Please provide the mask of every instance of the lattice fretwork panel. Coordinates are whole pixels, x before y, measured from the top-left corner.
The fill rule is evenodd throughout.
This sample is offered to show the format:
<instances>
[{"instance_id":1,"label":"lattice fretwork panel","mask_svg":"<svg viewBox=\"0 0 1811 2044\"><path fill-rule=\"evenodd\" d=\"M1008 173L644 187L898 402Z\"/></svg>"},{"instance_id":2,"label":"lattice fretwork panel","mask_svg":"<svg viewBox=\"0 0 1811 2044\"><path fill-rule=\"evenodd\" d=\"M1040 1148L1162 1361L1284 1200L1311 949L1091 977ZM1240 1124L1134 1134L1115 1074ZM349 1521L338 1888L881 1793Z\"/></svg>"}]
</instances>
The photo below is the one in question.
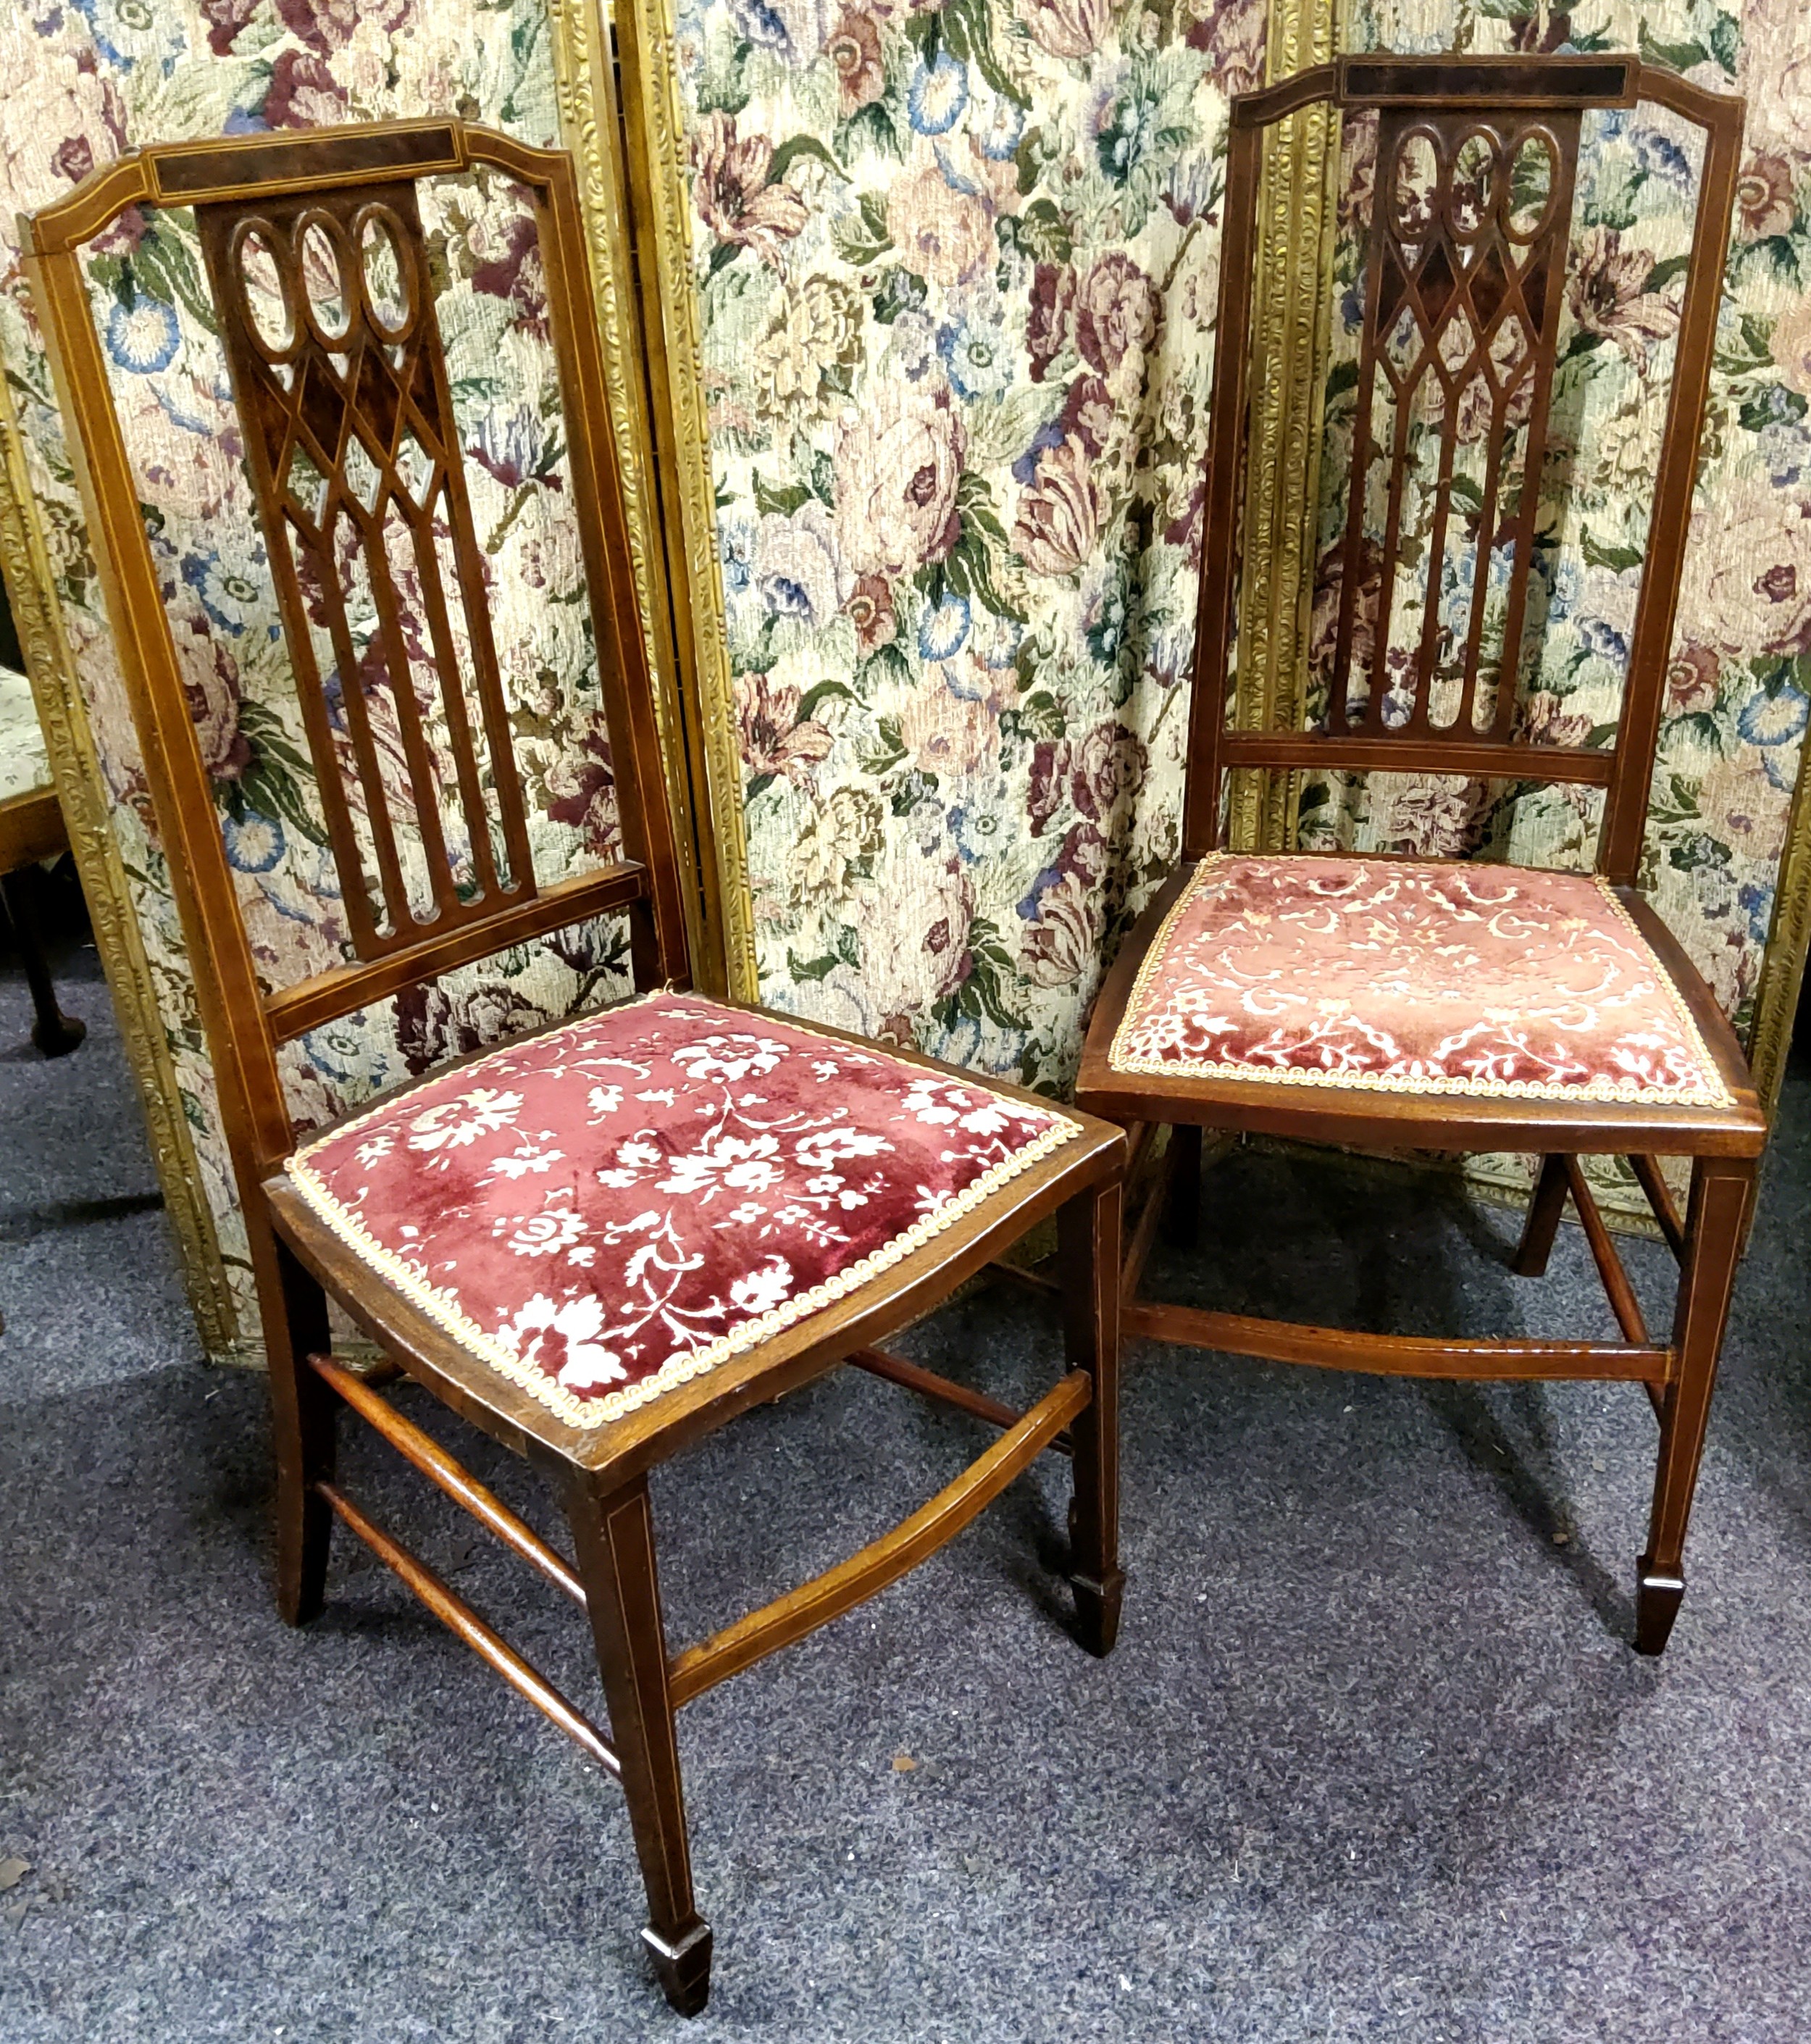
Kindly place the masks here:
<instances>
[{"instance_id":1,"label":"lattice fretwork panel","mask_svg":"<svg viewBox=\"0 0 1811 2044\"><path fill-rule=\"evenodd\" d=\"M1577 113L1450 113L1384 108L1377 120L1376 171L1356 367L1356 409L1344 534L1337 566L1340 611L1326 684L1326 729L1368 736L1448 734L1508 742L1513 736L1536 541L1536 518L1562 308L1579 131Z\"/></svg>"},{"instance_id":2,"label":"lattice fretwork panel","mask_svg":"<svg viewBox=\"0 0 1811 2044\"><path fill-rule=\"evenodd\" d=\"M535 892L523 797L489 621L485 559L474 530L414 186L398 182L340 193L198 208L197 216L246 436L247 456L354 950L362 957L379 956Z\"/></svg>"}]
</instances>

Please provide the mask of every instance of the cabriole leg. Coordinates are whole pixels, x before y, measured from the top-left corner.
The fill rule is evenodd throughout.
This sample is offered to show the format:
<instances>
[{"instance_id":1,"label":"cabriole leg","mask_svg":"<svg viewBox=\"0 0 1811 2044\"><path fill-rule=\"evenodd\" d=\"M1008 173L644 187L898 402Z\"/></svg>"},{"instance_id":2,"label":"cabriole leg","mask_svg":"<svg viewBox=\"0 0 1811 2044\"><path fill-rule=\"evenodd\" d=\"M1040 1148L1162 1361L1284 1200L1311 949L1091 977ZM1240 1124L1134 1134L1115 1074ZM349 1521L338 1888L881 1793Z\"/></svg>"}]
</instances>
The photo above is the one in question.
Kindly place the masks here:
<instances>
[{"instance_id":1,"label":"cabriole leg","mask_svg":"<svg viewBox=\"0 0 1811 2044\"><path fill-rule=\"evenodd\" d=\"M1694 1164L1674 1332L1677 1374L1666 1388L1660 1414L1661 1436L1648 1546L1640 1560L1636 1646L1644 1654L1658 1655L1666 1646L1683 1593L1682 1550L1702 1452L1709 1412L1756 1165L1752 1159L1704 1158Z\"/></svg>"},{"instance_id":2,"label":"cabriole leg","mask_svg":"<svg viewBox=\"0 0 1811 2044\"><path fill-rule=\"evenodd\" d=\"M1074 1492L1070 1515L1072 1580L1076 1594L1078 1637L1089 1652L1101 1657L1111 1651L1117 1637L1125 1577L1118 1558L1118 1296L1122 1187L1117 1181L1072 1199L1061 1209L1058 1223L1059 1258L1063 1273L1066 1358L1069 1367L1088 1370L1094 1384L1092 1401L1072 1424Z\"/></svg>"},{"instance_id":3,"label":"cabriole leg","mask_svg":"<svg viewBox=\"0 0 1811 2044\"><path fill-rule=\"evenodd\" d=\"M1523 1233L1510 1266L1517 1274L1533 1278L1544 1274L1563 1215L1568 1190L1564 1157L1550 1155L1544 1158L1526 1216Z\"/></svg>"},{"instance_id":4,"label":"cabriole leg","mask_svg":"<svg viewBox=\"0 0 1811 2044\"><path fill-rule=\"evenodd\" d=\"M681 2015L696 2015L708 1997L712 1933L695 1907L664 1628L660 1609L650 1508L645 1477L601 1500L576 1483L568 1505L581 1573L586 1589L613 1745L622 1765L622 1780L648 1898L650 1920L643 1934L669 2003Z\"/></svg>"}]
</instances>

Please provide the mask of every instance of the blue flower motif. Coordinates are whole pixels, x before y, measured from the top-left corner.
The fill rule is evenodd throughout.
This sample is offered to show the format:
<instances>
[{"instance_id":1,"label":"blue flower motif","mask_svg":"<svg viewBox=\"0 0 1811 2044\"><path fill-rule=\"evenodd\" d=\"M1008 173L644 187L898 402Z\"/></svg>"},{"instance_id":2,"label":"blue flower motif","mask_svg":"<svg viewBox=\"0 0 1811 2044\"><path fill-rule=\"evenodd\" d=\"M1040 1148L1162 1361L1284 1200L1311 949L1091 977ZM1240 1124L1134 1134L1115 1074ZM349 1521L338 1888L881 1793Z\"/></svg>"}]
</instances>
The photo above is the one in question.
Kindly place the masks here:
<instances>
[{"instance_id":1,"label":"blue flower motif","mask_svg":"<svg viewBox=\"0 0 1811 2044\"><path fill-rule=\"evenodd\" d=\"M109 317L106 337L107 350L113 362L132 374L148 375L161 371L172 361L179 344L180 334L176 313L169 303L139 291L130 305L117 303Z\"/></svg>"},{"instance_id":2,"label":"blue flower motif","mask_svg":"<svg viewBox=\"0 0 1811 2044\"><path fill-rule=\"evenodd\" d=\"M280 821L247 807L237 817L225 816L222 820L223 837L228 863L237 871L255 874L271 871L284 853L286 839Z\"/></svg>"},{"instance_id":3,"label":"blue flower motif","mask_svg":"<svg viewBox=\"0 0 1811 2044\"><path fill-rule=\"evenodd\" d=\"M928 136L942 136L953 129L968 105L969 92L965 65L946 51L940 52L934 63L927 67L920 59L907 88L907 106L910 124L915 133Z\"/></svg>"},{"instance_id":4,"label":"blue flower motif","mask_svg":"<svg viewBox=\"0 0 1811 2044\"><path fill-rule=\"evenodd\" d=\"M1040 914L1044 896L1061 881L1062 874L1061 866L1053 865L1041 870L1033 882L1030 889L1017 905L1017 912L1021 919L1028 922L1036 920Z\"/></svg>"},{"instance_id":5,"label":"blue flower motif","mask_svg":"<svg viewBox=\"0 0 1811 2044\"><path fill-rule=\"evenodd\" d=\"M946 593L936 609L927 612L919 627L919 647L921 657L930 662L942 662L953 658L969 636L972 611L967 598L951 592Z\"/></svg>"},{"instance_id":6,"label":"blue flower motif","mask_svg":"<svg viewBox=\"0 0 1811 2044\"><path fill-rule=\"evenodd\" d=\"M1774 486L1784 487L1798 482L1811 463L1811 434L1801 423L1775 421L1763 428L1758 437L1758 447Z\"/></svg>"},{"instance_id":7,"label":"blue flower motif","mask_svg":"<svg viewBox=\"0 0 1811 2044\"><path fill-rule=\"evenodd\" d=\"M1011 465L1011 474L1023 489L1034 486L1038 459L1042 452L1062 444L1065 436L1060 421L1052 420L1038 428L1023 455Z\"/></svg>"},{"instance_id":8,"label":"blue flower motif","mask_svg":"<svg viewBox=\"0 0 1811 2044\"><path fill-rule=\"evenodd\" d=\"M963 801L950 808L947 820L952 839L963 862L972 865L1001 851L1013 841L1017 828L1003 780L996 780L989 786L974 790Z\"/></svg>"},{"instance_id":9,"label":"blue flower motif","mask_svg":"<svg viewBox=\"0 0 1811 2044\"><path fill-rule=\"evenodd\" d=\"M1754 942L1765 945L1771 932L1775 889L1771 886L1751 882L1740 886L1737 893L1737 904L1748 915L1750 935Z\"/></svg>"},{"instance_id":10,"label":"blue flower motif","mask_svg":"<svg viewBox=\"0 0 1811 2044\"><path fill-rule=\"evenodd\" d=\"M216 551L184 556L180 563L180 577L195 593L209 618L217 626L237 636L248 630L251 613L263 607L263 592L259 584L224 568ZM261 547L254 552L253 560L261 564L266 557Z\"/></svg>"},{"instance_id":11,"label":"blue flower motif","mask_svg":"<svg viewBox=\"0 0 1811 2044\"><path fill-rule=\"evenodd\" d=\"M1626 663L1629 651L1628 640L1621 631L1605 619L1586 616L1579 620L1578 632L1580 640L1591 651L1615 665Z\"/></svg>"},{"instance_id":12,"label":"blue flower motif","mask_svg":"<svg viewBox=\"0 0 1811 2044\"><path fill-rule=\"evenodd\" d=\"M979 1065L982 1040L982 1027L980 1017L959 1012L955 1021L946 1032L935 1054L946 1062L973 1068Z\"/></svg>"},{"instance_id":13,"label":"blue flower motif","mask_svg":"<svg viewBox=\"0 0 1811 2044\"><path fill-rule=\"evenodd\" d=\"M1683 189L1691 183L1691 168L1684 152L1675 142L1656 129L1644 128L1638 129L1632 138L1636 159L1652 175Z\"/></svg>"},{"instance_id":14,"label":"blue flower motif","mask_svg":"<svg viewBox=\"0 0 1811 2044\"><path fill-rule=\"evenodd\" d=\"M969 402L1001 394L1007 386L1012 370L1012 354L1002 327L980 325L972 318L941 327L937 336L937 350L944 363L948 381L958 396Z\"/></svg>"},{"instance_id":15,"label":"blue flower motif","mask_svg":"<svg viewBox=\"0 0 1811 2044\"><path fill-rule=\"evenodd\" d=\"M1805 732L1811 698L1788 684L1771 693L1757 690L1743 705L1736 718L1740 736L1752 744L1766 748L1794 743Z\"/></svg>"},{"instance_id":16,"label":"blue flower motif","mask_svg":"<svg viewBox=\"0 0 1811 2044\"><path fill-rule=\"evenodd\" d=\"M969 132L976 136L984 155L992 161L1010 161L1015 157L1023 138L1026 120L1025 110L1013 101L999 94L993 94L984 118L978 123L972 117Z\"/></svg>"},{"instance_id":17,"label":"blue flower motif","mask_svg":"<svg viewBox=\"0 0 1811 2044\"><path fill-rule=\"evenodd\" d=\"M719 527L719 542L722 569L726 591L737 594L747 590L750 582L755 535L754 521L746 519L723 520Z\"/></svg>"}]
</instances>

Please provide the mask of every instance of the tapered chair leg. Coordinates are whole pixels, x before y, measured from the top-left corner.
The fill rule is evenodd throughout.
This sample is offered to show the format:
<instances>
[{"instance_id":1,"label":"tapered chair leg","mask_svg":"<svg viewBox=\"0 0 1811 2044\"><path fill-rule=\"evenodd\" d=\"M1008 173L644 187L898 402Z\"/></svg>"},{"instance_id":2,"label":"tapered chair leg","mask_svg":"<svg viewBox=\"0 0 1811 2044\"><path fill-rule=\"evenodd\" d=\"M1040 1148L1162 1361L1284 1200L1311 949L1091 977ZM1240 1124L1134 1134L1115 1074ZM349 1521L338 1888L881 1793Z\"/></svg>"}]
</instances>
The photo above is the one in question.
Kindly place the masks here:
<instances>
[{"instance_id":1,"label":"tapered chair leg","mask_svg":"<svg viewBox=\"0 0 1811 2044\"><path fill-rule=\"evenodd\" d=\"M1661 1410L1661 1439L1647 1550L1640 1560L1636 1645L1641 1653L1657 1656L1667 1642L1684 1592L1682 1551L1702 1455L1709 1408L1756 1165L1750 1159L1705 1158L1694 1164L1674 1332L1676 1374L1666 1389Z\"/></svg>"},{"instance_id":2,"label":"tapered chair leg","mask_svg":"<svg viewBox=\"0 0 1811 2044\"><path fill-rule=\"evenodd\" d=\"M581 1573L586 1590L610 1723L648 1899L650 1920L643 1934L667 2000L679 2013L690 2016L704 2010L708 1993L713 1934L695 1907L663 1623L660 1609L650 1503L644 1477L605 1499L575 1485L568 1507Z\"/></svg>"},{"instance_id":3,"label":"tapered chair leg","mask_svg":"<svg viewBox=\"0 0 1811 2044\"><path fill-rule=\"evenodd\" d=\"M1074 1490L1070 1516L1071 1574L1076 1596L1078 1637L1088 1652L1103 1658L1117 1639L1125 1577L1118 1558L1118 1406L1121 1186L1116 1182L1070 1201L1059 1212L1059 1257L1064 1275L1065 1354L1069 1367L1088 1370L1094 1387L1090 1404L1072 1424Z\"/></svg>"},{"instance_id":4,"label":"tapered chair leg","mask_svg":"<svg viewBox=\"0 0 1811 2044\"><path fill-rule=\"evenodd\" d=\"M1199 1125L1178 1125L1171 1127L1168 1142L1175 1152L1164 1225L1166 1236L1174 1246L1192 1246L1199 1232L1204 1132Z\"/></svg>"},{"instance_id":5,"label":"tapered chair leg","mask_svg":"<svg viewBox=\"0 0 1811 2044\"><path fill-rule=\"evenodd\" d=\"M13 928L35 1014L32 1041L44 1055L52 1058L73 1051L86 1037L86 1023L67 1015L60 1009L34 914L26 892L27 873L18 870L0 878L0 894Z\"/></svg>"},{"instance_id":6,"label":"tapered chair leg","mask_svg":"<svg viewBox=\"0 0 1811 2044\"><path fill-rule=\"evenodd\" d=\"M290 1625L302 1625L318 1616L323 1607L332 1523L332 1510L316 1486L334 1477L339 1399L307 1362L311 1354L330 1353L332 1344L325 1294L286 1247L267 1228L248 1220L263 1321L272 1408L277 1487L278 1603L280 1614Z\"/></svg>"},{"instance_id":7,"label":"tapered chair leg","mask_svg":"<svg viewBox=\"0 0 1811 2044\"><path fill-rule=\"evenodd\" d=\"M1563 1215L1568 1190L1564 1157L1550 1155L1544 1158L1527 1212L1524 1229L1510 1267L1517 1274L1537 1278L1544 1274Z\"/></svg>"}]
</instances>

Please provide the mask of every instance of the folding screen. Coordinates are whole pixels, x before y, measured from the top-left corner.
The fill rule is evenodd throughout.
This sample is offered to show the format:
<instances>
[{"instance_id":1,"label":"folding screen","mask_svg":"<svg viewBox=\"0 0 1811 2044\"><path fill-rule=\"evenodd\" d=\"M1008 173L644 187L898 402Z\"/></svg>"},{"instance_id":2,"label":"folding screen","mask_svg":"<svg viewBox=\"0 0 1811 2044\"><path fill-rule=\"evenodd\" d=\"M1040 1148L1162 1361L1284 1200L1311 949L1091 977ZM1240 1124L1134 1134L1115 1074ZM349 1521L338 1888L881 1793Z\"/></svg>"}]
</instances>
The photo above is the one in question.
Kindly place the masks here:
<instances>
[{"instance_id":1,"label":"folding screen","mask_svg":"<svg viewBox=\"0 0 1811 2044\"><path fill-rule=\"evenodd\" d=\"M685 566L734 980L762 998L1046 1085L1065 1082L1106 956L1176 847L1183 727L1176 702L1191 650L1226 94L1341 48L1631 48L1751 99L1751 140L1648 852L1653 895L1752 1042L1764 1094L1775 1090L1811 909L1811 848L1793 810L1811 670L1810 529L1811 17L1788 0L1755 0L1740 16L1686 0L1551 10L1429 0L1352 0L1351 12L1193 0L1152 8L1094 0L946 0L940 10L803 0L624 0L624 88L662 366L674 559ZM1575 408L1613 431L1603 472L1569 478L1566 506L1589 571L1548 596L1542 677L1556 717L1598 719L1644 519L1641 438L1671 334L1691 167L1667 133L1620 116L1597 125L1582 197L1591 254L1567 286ZM1342 428L1341 224L1328 217L1328 137L1299 120L1268 167L1264 226L1283 280L1260 309L1259 456L1245 514L1264 573L1241 599L1241 691L1298 690L1314 658L1317 448ZM1440 853L1497 847L1560 865L1583 856L1584 820L1560 793L1491 805L1479 788L1300 786L1252 778L1234 793L1241 842L1356 840ZM1484 1177L1513 1186L1522 1166L1502 1159Z\"/></svg>"}]
</instances>

